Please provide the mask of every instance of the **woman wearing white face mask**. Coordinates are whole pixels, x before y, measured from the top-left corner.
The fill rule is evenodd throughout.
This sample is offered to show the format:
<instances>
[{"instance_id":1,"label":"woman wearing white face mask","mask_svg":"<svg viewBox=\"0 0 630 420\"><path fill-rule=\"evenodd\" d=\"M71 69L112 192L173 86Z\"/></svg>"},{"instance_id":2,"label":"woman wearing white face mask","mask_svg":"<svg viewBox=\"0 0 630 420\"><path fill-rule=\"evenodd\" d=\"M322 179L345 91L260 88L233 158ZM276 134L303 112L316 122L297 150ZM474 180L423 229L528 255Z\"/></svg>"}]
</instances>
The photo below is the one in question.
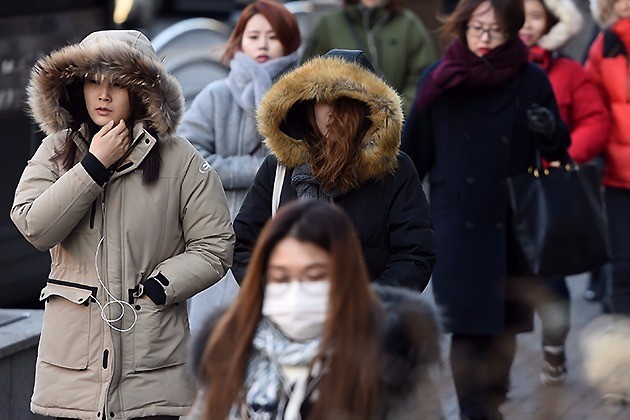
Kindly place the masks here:
<instances>
[{"instance_id":1,"label":"woman wearing white face mask","mask_svg":"<svg viewBox=\"0 0 630 420\"><path fill-rule=\"evenodd\" d=\"M433 419L442 418L438 397L429 377L431 367L439 364L438 324L434 310L420 299L419 294L400 288L381 286L370 287L370 278L361 256L361 249L352 223L342 210L331 204L313 201L296 201L281 208L276 217L266 225L258 241L240 293L234 305L223 315L210 320L205 335L200 335L193 346L191 356L201 389L193 411L187 418L260 418L277 419L414 418Z\"/></svg>"}]
</instances>

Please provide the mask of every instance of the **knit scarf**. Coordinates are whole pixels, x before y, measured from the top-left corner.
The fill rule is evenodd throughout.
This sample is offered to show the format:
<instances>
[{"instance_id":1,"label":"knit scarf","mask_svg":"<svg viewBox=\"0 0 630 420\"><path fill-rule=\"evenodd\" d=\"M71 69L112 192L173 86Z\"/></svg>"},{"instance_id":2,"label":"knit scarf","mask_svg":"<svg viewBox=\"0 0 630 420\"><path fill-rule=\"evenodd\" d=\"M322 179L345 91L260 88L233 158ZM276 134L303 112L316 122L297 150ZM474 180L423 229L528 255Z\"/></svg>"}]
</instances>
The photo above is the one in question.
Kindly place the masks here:
<instances>
[{"instance_id":1,"label":"knit scarf","mask_svg":"<svg viewBox=\"0 0 630 420\"><path fill-rule=\"evenodd\" d=\"M238 51L234 56L230 63L230 72L226 80L228 88L238 104L243 109L254 113L262 98L277 77L289 69L297 63L298 57L298 51L294 52L288 55L269 60L264 63L259 63L242 52Z\"/></svg>"},{"instance_id":2,"label":"knit scarf","mask_svg":"<svg viewBox=\"0 0 630 420\"><path fill-rule=\"evenodd\" d=\"M295 188L298 198L306 200L314 200L319 201L332 202L334 198L341 194L337 191L327 191L321 188L321 182L313 177L309 164L303 164L294 168L291 178L291 185Z\"/></svg>"},{"instance_id":3,"label":"knit scarf","mask_svg":"<svg viewBox=\"0 0 630 420\"><path fill-rule=\"evenodd\" d=\"M281 365L308 367L319 351L321 340L317 339L301 342L294 342L285 337L271 322L264 317L256 330L253 340L253 355L249 360L246 372L245 385L246 392L245 400L247 415L247 419L262 420L283 419L285 409L292 391L289 387L288 381L281 369ZM229 418L234 420L242 418L241 406L234 406ZM311 383L318 380L320 376L311 379Z\"/></svg>"},{"instance_id":4,"label":"knit scarf","mask_svg":"<svg viewBox=\"0 0 630 420\"><path fill-rule=\"evenodd\" d=\"M467 45L459 39L455 39L448 45L440 63L427 77L416 100L416 107L422 110L427 109L437 97L445 91L458 87L469 89L488 88L499 86L514 78L518 73L522 66L528 62L528 50L519 37L509 40L490 51L487 55L480 57L471 52Z\"/></svg>"}]
</instances>

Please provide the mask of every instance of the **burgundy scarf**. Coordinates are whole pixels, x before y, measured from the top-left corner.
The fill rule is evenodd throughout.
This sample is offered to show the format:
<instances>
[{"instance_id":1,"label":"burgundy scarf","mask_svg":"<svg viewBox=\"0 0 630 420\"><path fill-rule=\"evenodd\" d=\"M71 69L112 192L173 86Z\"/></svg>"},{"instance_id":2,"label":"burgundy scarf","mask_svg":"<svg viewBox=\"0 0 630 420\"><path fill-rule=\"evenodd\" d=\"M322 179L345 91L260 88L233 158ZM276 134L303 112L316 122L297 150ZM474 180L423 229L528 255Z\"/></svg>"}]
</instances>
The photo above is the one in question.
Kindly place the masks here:
<instances>
[{"instance_id":1,"label":"burgundy scarf","mask_svg":"<svg viewBox=\"0 0 630 420\"><path fill-rule=\"evenodd\" d=\"M470 51L467 45L459 39L453 40L447 47L443 55L441 63L429 74L416 100L416 107L422 110L428 108L435 99L445 91L456 87L469 88L473 89L498 86L514 78L524 64L528 63L528 49L519 38L515 37L492 50L483 57L479 57Z\"/></svg>"}]
</instances>

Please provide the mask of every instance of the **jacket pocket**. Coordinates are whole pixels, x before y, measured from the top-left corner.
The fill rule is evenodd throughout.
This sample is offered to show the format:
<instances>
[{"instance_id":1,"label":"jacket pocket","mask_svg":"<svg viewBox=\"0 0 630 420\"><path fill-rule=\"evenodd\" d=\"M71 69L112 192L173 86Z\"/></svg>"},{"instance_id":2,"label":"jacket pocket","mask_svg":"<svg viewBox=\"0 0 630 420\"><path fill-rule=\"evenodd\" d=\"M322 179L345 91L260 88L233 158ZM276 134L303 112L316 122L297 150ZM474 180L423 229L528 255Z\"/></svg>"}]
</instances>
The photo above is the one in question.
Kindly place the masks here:
<instances>
[{"instance_id":1,"label":"jacket pocket","mask_svg":"<svg viewBox=\"0 0 630 420\"><path fill-rule=\"evenodd\" d=\"M39 358L44 362L67 369L80 370L87 368L89 360L90 332L91 318L90 298L94 289L74 283L60 282L53 283L49 282L42 290L40 296L41 301L46 301L39 347Z\"/></svg>"},{"instance_id":2,"label":"jacket pocket","mask_svg":"<svg viewBox=\"0 0 630 420\"><path fill-rule=\"evenodd\" d=\"M186 340L189 334L189 327L185 305L175 304L166 306L154 304L146 295L136 301L136 308L138 316L134 335L134 362L133 366L135 371L146 371L183 364L186 359Z\"/></svg>"}]
</instances>

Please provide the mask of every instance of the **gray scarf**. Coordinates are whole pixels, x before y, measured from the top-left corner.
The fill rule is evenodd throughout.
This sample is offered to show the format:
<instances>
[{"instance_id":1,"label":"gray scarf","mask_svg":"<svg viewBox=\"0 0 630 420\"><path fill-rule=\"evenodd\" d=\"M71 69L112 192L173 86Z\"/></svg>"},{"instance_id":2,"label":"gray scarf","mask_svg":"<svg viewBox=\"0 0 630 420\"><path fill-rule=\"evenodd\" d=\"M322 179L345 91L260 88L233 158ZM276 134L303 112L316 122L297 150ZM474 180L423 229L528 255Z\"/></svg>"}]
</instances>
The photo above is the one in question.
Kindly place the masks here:
<instances>
[{"instance_id":1,"label":"gray scarf","mask_svg":"<svg viewBox=\"0 0 630 420\"><path fill-rule=\"evenodd\" d=\"M309 164L303 164L294 168L291 177L291 183L296 191L298 198L305 200L313 200L329 202L333 202L334 198L340 195L338 191L329 192L321 188L321 182L313 177Z\"/></svg>"},{"instance_id":2,"label":"gray scarf","mask_svg":"<svg viewBox=\"0 0 630 420\"><path fill-rule=\"evenodd\" d=\"M262 98L273 82L279 75L288 70L298 62L298 51L294 52L288 55L269 60L264 63L259 63L242 52L238 51L234 56L230 63L230 72L226 80L227 85L232 95L240 107L253 113L258 106Z\"/></svg>"},{"instance_id":3,"label":"gray scarf","mask_svg":"<svg viewBox=\"0 0 630 420\"><path fill-rule=\"evenodd\" d=\"M282 419L291 391L288 387L288 381L281 369L281 365L308 367L318 353L320 345L320 339L316 339L305 342L294 342L285 337L271 322L264 317L258 327L253 339L254 354L250 359L246 370L245 387L246 391L245 402L245 407L236 405L230 414L230 419L239 419L243 417L242 409L246 411L245 418L259 420ZM319 377L311 379L311 383L315 383Z\"/></svg>"}]
</instances>

